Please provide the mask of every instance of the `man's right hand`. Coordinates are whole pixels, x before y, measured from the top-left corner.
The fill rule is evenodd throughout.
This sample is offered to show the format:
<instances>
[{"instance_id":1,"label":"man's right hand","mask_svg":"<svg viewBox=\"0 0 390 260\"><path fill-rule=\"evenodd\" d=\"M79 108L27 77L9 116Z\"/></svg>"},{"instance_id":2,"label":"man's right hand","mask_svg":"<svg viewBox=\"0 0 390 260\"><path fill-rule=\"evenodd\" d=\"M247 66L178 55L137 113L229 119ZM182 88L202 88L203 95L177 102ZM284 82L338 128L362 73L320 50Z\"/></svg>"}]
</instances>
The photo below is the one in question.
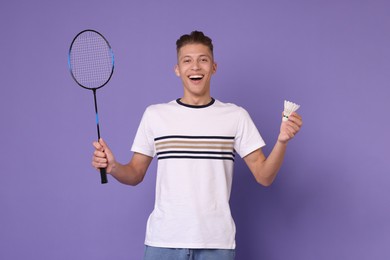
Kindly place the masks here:
<instances>
[{"instance_id":1,"label":"man's right hand","mask_svg":"<svg viewBox=\"0 0 390 260\"><path fill-rule=\"evenodd\" d=\"M103 139L102 138L97 142L98 141L93 142L93 145L95 149L92 160L92 165L95 169L99 170L101 168L106 168L107 173L111 173L113 169L115 166L115 159L113 154L106 143L105 143Z\"/></svg>"}]
</instances>

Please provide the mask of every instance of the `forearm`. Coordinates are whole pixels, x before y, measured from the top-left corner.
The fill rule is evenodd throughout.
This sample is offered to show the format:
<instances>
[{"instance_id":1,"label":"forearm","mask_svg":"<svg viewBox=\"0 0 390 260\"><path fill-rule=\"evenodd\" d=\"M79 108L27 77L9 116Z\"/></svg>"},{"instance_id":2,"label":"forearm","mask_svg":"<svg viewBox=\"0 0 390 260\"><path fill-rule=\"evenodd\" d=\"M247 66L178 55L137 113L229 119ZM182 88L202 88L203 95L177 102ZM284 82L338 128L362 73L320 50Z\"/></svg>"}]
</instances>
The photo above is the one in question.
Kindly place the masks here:
<instances>
[{"instance_id":1,"label":"forearm","mask_svg":"<svg viewBox=\"0 0 390 260\"><path fill-rule=\"evenodd\" d=\"M267 159L264 155L261 150L262 149L257 150L246 157L244 159L258 183L267 186L271 185L275 178L283 162L284 156L286 151L287 143L277 141L273 149Z\"/></svg>"},{"instance_id":2,"label":"forearm","mask_svg":"<svg viewBox=\"0 0 390 260\"><path fill-rule=\"evenodd\" d=\"M264 185L267 186L271 185L280 169L283 163L284 158L287 146L287 143L283 143L279 141L277 141L274 147L269 155L265 161L257 174L261 176L260 178L265 181Z\"/></svg>"},{"instance_id":3,"label":"forearm","mask_svg":"<svg viewBox=\"0 0 390 260\"><path fill-rule=\"evenodd\" d=\"M134 186L138 184L143 180L145 173L142 172L138 170L130 163L124 165L117 162L115 162L112 169L110 173L115 179L124 184Z\"/></svg>"}]
</instances>

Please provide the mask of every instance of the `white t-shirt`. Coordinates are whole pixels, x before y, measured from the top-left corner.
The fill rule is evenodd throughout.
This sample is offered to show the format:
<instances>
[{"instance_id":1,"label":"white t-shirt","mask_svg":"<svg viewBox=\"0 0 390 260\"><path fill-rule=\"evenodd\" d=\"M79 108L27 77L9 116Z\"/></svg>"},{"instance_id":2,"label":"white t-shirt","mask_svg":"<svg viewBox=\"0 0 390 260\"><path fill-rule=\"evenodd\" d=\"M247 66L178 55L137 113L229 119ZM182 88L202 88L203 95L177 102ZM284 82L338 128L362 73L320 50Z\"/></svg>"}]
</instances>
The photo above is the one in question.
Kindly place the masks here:
<instances>
[{"instance_id":1,"label":"white t-shirt","mask_svg":"<svg viewBox=\"0 0 390 260\"><path fill-rule=\"evenodd\" d=\"M233 173L233 167L236 151L242 158L265 145L263 140L249 115L244 109L233 104L225 103L213 99L207 106L192 106L186 105L177 100L168 103L149 106L143 116L132 147L132 151L158 158L155 205L153 211L148 219L145 244L150 246L176 248L202 248L235 249L235 225L231 215L229 203Z\"/></svg>"}]
</instances>

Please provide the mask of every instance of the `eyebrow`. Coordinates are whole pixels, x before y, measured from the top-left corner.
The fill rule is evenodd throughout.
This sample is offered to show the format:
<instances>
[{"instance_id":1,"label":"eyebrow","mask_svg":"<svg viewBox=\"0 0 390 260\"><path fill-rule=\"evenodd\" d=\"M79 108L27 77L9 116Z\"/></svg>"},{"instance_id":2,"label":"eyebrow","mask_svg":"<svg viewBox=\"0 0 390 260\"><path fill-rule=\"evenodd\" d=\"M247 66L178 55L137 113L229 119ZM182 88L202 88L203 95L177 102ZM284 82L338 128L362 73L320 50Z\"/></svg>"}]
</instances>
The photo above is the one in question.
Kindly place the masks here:
<instances>
[{"instance_id":1,"label":"eyebrow","mask_svg":"<svg viewBox=\"0 0 390 260\"><path fill-rule=\"evenodd\" d=\"M196 57L199 58L206 57L212 59L212 56L211 56L207 54L202 54ZM195 58L191 55L186 55L180 58L180 60L182 60L186 58Z\"/></svg>"}]
</instances>

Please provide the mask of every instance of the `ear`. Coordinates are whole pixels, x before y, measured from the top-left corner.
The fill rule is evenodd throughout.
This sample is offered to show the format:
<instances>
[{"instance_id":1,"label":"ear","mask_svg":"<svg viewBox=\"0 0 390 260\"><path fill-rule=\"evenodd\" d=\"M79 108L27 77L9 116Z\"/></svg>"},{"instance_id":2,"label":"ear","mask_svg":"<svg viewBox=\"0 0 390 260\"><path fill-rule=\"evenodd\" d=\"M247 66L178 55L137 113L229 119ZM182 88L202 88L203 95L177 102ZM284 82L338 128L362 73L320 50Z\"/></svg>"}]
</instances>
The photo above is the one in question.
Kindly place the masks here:
<instances>
[{"instance_id":1,"label":"ear","mask_svg":"<svg viewBox=\"0 0 390 260\"><path fill-rule=\"evenodd\" d=\"M217 66L218 67L216 62L214 62L213 65L213 74L215 74L217 70Z\"/></svg>"},{"instance_id":2,"label":"ear","mask_svg":"<svg viewBox=\"0 0 390 260\"><path fill-rule=\"evenodd\" d=\"M176 64L174 68L175 74L179 77L180 77L180 73L178 64Z\"/></svg>"}]
</instances>

